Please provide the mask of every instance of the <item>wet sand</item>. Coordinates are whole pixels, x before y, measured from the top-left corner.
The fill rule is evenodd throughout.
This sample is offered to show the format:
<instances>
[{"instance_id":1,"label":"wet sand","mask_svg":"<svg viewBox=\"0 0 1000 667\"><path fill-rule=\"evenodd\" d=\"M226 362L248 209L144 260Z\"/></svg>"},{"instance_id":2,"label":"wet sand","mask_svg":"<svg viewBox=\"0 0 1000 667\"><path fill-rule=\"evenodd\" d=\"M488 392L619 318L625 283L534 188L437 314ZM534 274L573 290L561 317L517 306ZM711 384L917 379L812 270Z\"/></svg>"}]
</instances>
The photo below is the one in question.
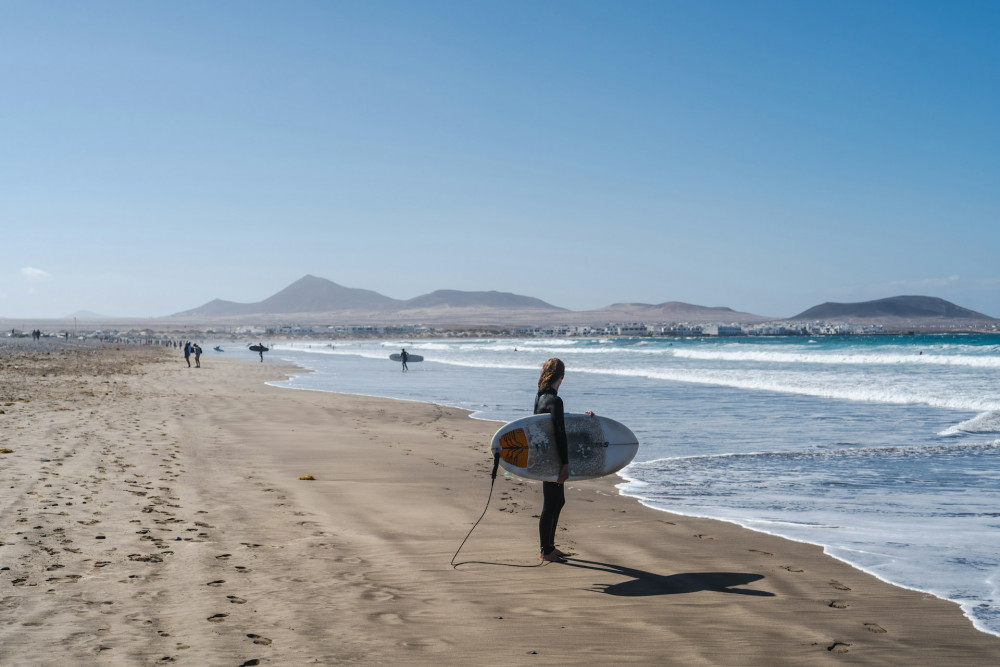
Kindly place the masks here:
<instances>
[{"instance_id":1,"label":"wet sand","mask_svg":"<svg viewBox=\"0 0 1000 667\"><path fill-rule=\"evenodd\" d=\"M488 441L498 424L471 419L461 410L420 403L274 388L263 383L285 378L292 368L203 356L201 369L187 367L178 351L108 345L81 347L19 345L0 354L0 531L0 665L137 664L243 665L334 664L408 664L959 665L1000 664L1000 638L976 631L955 604L881 582L823 554L821 549L745 530L732 524L687 518L649 509L616 494L613 479L568 484L559 545L575 554L568 564L539 564L536 543L541 484L515 478L498 477L486 515L451 565L453 554L482 511L490 490Z\"/></svg>"}]
</instances>

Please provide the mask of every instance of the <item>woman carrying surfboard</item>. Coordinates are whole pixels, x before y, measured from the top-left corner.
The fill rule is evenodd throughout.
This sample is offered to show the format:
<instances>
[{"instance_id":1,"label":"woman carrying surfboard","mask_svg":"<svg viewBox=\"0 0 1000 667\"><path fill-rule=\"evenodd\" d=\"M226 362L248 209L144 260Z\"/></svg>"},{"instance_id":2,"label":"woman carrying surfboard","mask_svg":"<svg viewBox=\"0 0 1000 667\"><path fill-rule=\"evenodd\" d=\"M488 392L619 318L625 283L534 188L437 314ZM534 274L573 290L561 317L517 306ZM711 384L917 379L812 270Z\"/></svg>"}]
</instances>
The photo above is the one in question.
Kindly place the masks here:
<instances>
[{"instance_id":1,"label":"woman carrying surfboard","mask_svg":"<svg viewBox=\"0 0 1000 667\"><path fill-rule=\"evenodd\" d=\"M539 379L534 408L534 415L548 413L552 415L555 442L561 465L556 481L543 481L543 507L539 519L540 559L544 561L557 562L566 562L565 558L566 554L555 547L554 541L560 512L565 503L564 483L570 475L568 450L563 401L557 394L565 373L565 365L559 358L550 358L543 365ZM592 411L585 414L593 415Z\"/></svg>"}]
</instances>

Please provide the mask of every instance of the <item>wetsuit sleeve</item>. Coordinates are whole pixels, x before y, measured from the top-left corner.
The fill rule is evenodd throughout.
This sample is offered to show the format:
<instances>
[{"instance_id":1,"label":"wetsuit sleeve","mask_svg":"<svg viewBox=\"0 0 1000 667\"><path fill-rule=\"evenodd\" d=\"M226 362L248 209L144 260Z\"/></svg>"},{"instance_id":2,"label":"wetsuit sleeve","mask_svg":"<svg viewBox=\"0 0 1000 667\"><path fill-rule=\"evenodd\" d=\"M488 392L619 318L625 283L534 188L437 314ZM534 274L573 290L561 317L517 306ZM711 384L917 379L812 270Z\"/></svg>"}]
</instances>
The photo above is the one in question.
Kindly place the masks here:
<instances>
[{"instance_id":1,"label":"wetsuit sleeve","mask_svg":"<svg viewBox=\"0 0 1000 667\"><path fill-rule=\"evenodd\" d=\"M564 407L562 399L557 396L552 402L551 411L557 448L562 465L568 464L568 447L564 416Z\"/></svg>"},{"instance_id":2,"label":"wetsuit sleeve","mask_svg":"<svg viewBox=\"0 0 1000 667\"><path fill-rule=\"evenodd\" d=\"M568 464L568 445L564 417L564 407L562 399L556 395L547 392L536 395L534 414L550 413L552 417L557 450L562 464Z\"/></svg>"}]
</instances>

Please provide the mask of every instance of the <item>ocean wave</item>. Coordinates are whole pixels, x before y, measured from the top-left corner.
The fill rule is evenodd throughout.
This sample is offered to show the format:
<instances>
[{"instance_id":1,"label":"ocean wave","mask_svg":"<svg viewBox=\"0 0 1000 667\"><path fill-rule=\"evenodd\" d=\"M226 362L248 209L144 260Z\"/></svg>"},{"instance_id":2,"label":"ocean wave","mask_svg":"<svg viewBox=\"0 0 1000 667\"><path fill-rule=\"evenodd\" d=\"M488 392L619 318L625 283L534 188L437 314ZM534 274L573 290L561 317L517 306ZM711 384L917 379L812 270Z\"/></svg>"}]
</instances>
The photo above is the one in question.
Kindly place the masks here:
<instances>
[{"instance_id":1,"label":"ocean wave","mask_svg":"<svg viewBox=\"0 0 1000 667\"><path fill-rule=\"evenodd\" d=\"M1000 411L1000 394L988 395L982 391L983 380L972 375L932 373L929 368L918 377L909 369L896 373L879 372L875 382L869 370L858 364L832 364L826 367L805 363L796 368L742 368L732 364L715 368L669 362L669 355L656 362L646 355L662 355L674 348L603 346L590 343L576 347L566 346L562 349L516 339L510 343L489 340L482 343L432 342L408 345L407 349L424 355L426 362L466 368L519 371L539 369L543 356L561 355L574 373L720 386L743 390L771 392L850 401L902 405L921 405L980 413ZM371 359L385 359L398 348L394 345L338 344L333 347L322 345L288 348L309 355L351 355ZM783 355L800 361L804 355L797 353L770 353L761 351L747 355L736 352L704 351L703 358L775 359ZM971 426L987 433L990 429L978 423Z\"/></svg>"},{"instance_id":2,"label":"ocean wave","mask_svg":"<svg viewBox=\"0 0 1000 667\"><path fill-rule=\"evenodd\" d=\"M752 362L763 363L845 365L918 365L951 366L994 369L1000 368L1000 357L981 355L956 355L900 353L884 353L874 354L854 352L831 352L827 353L754 350L711 350L684 348L676 348L672 353L676 358L709 361Z\"/></svg>"},{"instance_id":3,"label":"ocean wave","mask_svg":"<svg viewBox=\"0 0 1000 667\"><path fill-rule=\"evenodd\" d=\"M991 442L975 443L944 443L932 445L869 446L849 447L838 449L748 452L668 457L632 463L620 473L627 481L649 484L649 480L637 477L637 473L661 469L683 467L704 467L735 466L742 469L750 469L757 462L766 461L772 464L796 463L800 464L806 461L821 462L850 459L879 458L905 458L909 460L922 457L959 457L1000 451L1000 439ZM795 469L797 475L801 470Z\"/></svg>"},{"instance_id":4,"label":"ocean wave","mask_svg":"<svg viewBox=\"0 0 1000 667\"><path fill-rule=\"evenodd\" d=\"M938 434L946 437L962 433L1000 433L1000 411L982 412L973 418L952 426Z\"/></svg>"},{"instance_id":5,"label":"ocean wave","mask_svg":"<svg viewBox=\"0 0 1000 667\"><path fill-rule=\"evenodd\" d=\"M909 378L882 379L876 383L863 376L832 371L824 376L809 372L750 371L723 369L719 370L654 368L575 368L573 372L578 372L722 386L738 389L773 392L852 401L902 405L922 405L967 411L1000 411L1000 396L984 396L976 387L955 385L945 389L939 384L914 385Z\"/></svg>"}]
</instances>

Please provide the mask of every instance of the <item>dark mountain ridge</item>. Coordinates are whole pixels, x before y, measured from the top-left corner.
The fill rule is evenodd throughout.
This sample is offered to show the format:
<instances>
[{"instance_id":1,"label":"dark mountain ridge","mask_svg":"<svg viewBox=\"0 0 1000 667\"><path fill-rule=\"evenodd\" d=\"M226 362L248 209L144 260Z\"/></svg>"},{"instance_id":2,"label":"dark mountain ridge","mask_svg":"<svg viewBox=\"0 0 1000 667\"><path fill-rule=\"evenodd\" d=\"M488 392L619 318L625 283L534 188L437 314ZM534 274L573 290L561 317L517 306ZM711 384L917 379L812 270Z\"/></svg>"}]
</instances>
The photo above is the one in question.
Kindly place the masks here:
<instances>
[{"instance_id":1,"label":"dark mountain ridge","mask_svg":"<svg viewBox=\"0 0 1000 667\"><path fill-rule=\"evenodd\" d=\"M855 303L828 302L811 308L789 319L798 320L921 320L925 319L975 321L995 321L995 319L981 313L963 308L943 299L935 297L906 295Z\"/></svg>"}]
</instances>

